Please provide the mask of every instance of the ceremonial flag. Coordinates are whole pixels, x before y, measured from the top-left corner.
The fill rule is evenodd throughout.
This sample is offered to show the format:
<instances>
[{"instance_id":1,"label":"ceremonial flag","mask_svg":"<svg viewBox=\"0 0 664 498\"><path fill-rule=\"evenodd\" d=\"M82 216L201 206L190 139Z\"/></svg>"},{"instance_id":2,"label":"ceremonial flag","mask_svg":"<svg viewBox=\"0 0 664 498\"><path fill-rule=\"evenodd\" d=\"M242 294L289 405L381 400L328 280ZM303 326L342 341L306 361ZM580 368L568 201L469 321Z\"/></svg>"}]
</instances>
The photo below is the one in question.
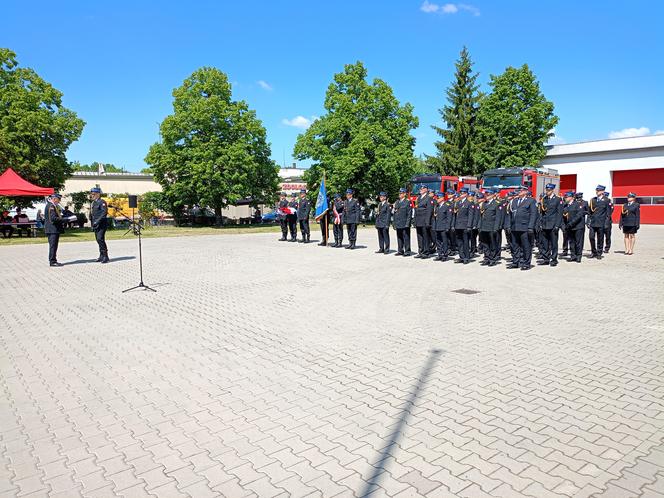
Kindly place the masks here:
<instances>
[{"instance_id":1,"label":"ceremonial flag","mask_svg":"<svg viewBox=\"0 0 664 498\"><path fill-rule=\"evenodd\" d=\"M321 182L316 203L315 210L315 220L318 221L326 214L329 208L328 203L326 190L325 185L325 176L323 176Z\"/></svg>"}]
</instances>

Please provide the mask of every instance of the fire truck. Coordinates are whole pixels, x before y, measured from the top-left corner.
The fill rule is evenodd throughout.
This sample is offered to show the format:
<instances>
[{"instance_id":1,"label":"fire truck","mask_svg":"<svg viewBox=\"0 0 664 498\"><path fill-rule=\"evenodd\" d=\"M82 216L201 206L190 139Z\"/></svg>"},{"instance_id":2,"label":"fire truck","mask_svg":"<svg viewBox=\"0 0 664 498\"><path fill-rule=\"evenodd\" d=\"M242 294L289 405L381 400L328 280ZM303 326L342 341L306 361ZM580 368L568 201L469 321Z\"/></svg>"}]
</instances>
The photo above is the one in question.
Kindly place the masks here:
<instances>
[{"instance_id":1,"label":"fire truck","mask_svg":"<svg viewBox=\"0 0 664 498\"><path fill-rule=\"evenodd\" d=\"M509 192L519 187L526 186L531 192L533 197L536 198L545 191L545 185L551 183L556 185L555 193L559 193L560 180L560 176L557 170L546 168L535 168L517 167L515 168L499 168L486 170L482 176L480 185L482 189L495 189L500 191L500 195L504 197Z\"/></svg>"},{"instance_id":2,"label":"fire truck","mask_svg":"<svg viewBox=\"0 0 664 498\"><path fill-rule=\"evenodd\" d=\"M411 201L415 200L419 194L419 189L421 185L425 185L429 190L447 192L448 188L457 192L464 187L469 188L469 190L474 191L479 189L479 181L476 177L466 176L448 176L435 173L429 173L412 176L408 186Z\"/></svg>"}]
</instances>

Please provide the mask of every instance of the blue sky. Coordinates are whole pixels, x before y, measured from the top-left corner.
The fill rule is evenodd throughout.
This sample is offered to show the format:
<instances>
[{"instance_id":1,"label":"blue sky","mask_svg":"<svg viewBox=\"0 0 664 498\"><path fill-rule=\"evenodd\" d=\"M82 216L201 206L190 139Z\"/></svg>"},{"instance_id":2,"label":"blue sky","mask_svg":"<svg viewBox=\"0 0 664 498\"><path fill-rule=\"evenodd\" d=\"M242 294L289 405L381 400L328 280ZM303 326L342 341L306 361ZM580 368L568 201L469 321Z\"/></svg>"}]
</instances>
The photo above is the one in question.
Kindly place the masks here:
<instances>
[{"instance_id":1,"label":"blue sky","mask_svg":"<svg viewBox=\"0 0 664 498\"><path fill-rule=\"evenodd\" d=\"M433 153L436 136L430 126L439 122L438 108L444 103L444 90L452 79L454 62L462 46L467 44L483 85L506 67L528 63L539 79L544 94L555 103L560 122L556 130L559 141L572 142L624 135L654 133L664 129L664 37L661 23L664 18L664 1L470 1L466 3L424 2L420 0L315 2L310 0L258 1L98 1L4 1L0 45L16 51L21 66L30 66L64 93L64 102L88 123L80 140L70 148L68 158L86 163L101 161L140 170L149 146L158 139L158 124L171 110L171 90L200 66L214 66L227 73L234 86L234 98L246 100L266 126L274 160L290 164L293 144L308 120L323 113L323 96L333 74L342 70L344 64L362 60L372 76L388 81L400 101L413 103L418 119L416 154Z\"/></svg>"}]
</instances>

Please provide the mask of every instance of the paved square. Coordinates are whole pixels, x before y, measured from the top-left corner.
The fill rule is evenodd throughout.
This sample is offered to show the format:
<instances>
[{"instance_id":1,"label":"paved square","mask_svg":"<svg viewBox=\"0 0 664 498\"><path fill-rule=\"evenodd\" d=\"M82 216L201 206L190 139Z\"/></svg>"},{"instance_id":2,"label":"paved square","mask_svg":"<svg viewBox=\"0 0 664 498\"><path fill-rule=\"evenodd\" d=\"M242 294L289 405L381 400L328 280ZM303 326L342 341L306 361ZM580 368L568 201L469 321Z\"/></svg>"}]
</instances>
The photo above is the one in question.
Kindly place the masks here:
<instances>
[{"instance_id":1,"label":"paved square","mask_svg":"<svg viewBox=\"0 0 664 498\"><path fill-rule=\"evenodd\" d=\"M0 496L100 497L387 496L409 497L556 496L664 497L664 227L644 226L638 236L635 256L613 253L603 260L518 271L375 255L375 230L360 230L358 243L367 247L356 251L278 242L276 234L230 235L144 240L145 280L159 292L120 293L138 281L137 244L134 239L109 242L113 264L87 263L97 255L93 243L62 243L59 253L63 268L48 268L46 245L0 247L0 404ZM622 251L622 237L614 230L614 250ZM481 291L471 295L451 292L461 288Z\"/></svg>"}]
</instances>

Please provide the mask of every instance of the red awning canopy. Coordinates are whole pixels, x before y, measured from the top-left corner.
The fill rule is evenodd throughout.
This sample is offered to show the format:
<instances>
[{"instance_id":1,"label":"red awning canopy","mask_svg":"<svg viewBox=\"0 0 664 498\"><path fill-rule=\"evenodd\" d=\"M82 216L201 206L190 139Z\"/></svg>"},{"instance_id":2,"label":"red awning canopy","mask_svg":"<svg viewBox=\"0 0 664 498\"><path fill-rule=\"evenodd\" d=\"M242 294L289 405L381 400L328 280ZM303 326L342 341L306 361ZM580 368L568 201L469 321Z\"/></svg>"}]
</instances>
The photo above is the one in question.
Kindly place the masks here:
<instances>
[{"instance_id":1,"label":"red awning canopy","mask_svg":"<svg viewBox=\"0 0 664 498\"><path fill-rule=\"evenodd\" d=\"M46 196L54 193L54 188L41 187L34 185L20 177L13 169L9 168L0 176L0 196Z\"/></svg>"}]
</instances>

